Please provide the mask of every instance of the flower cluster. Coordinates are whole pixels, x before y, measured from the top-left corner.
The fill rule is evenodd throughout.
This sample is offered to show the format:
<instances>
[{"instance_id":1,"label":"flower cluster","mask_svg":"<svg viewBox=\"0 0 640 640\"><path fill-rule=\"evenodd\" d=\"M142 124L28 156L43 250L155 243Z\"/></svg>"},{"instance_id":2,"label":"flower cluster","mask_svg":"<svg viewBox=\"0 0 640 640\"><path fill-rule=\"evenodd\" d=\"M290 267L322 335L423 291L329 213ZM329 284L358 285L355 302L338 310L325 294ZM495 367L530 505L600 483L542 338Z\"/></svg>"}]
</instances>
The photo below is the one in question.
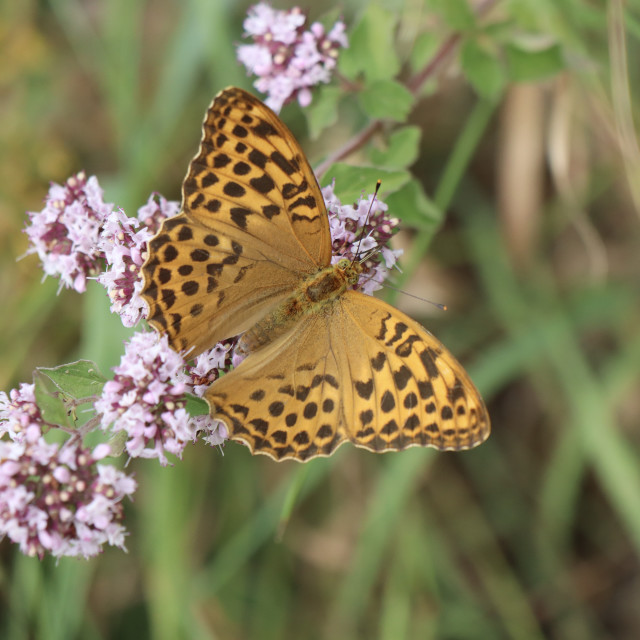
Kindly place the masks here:
<instances>
[{"instance_id":1,"label":"flower cluster","mask_svg":"<svg viewBox=\"0 0 640 640\"><path fill-rule=\"evenodd\" d=\"M36 401L34 384L24 384L7 394L0 392L0 436L8 434L11 440L0 440L0 536L6 536L18 545L24 554L42 557L46 551L55 556L91 556L99 553L105 543L124 548L124 536L122 499L135 491L135 481L114 467L95 463L110 453L108 445L99 445L91 452L70 439L63 445L46 442L42 434L44 429L54 426L44 422Z\"/></svg>"},{"instance_id":2,"label":"flower cluster","mask_svg":"<svg viewBox=\"0 0 640 640\"><path fill-rule=\"evenodd\" d=\"M31 240L27 254L38 253L46 274L60 277L61 286L73 288L79 292L85 292L87 279L95 278L105 287L112 302L111 311L119 314L125 327L133 327L146 314L146 306L139 294L142 288L140 270L146 256L147 242L158 231L163 220L177 214L180 203L167 200L155 192L138 212L138 218L130 218L120 209L114 210L113 205L102 203L102 191L95 176L88 178L82 172L67 180L64 186L52 184L43 210L39 212L28 212L30 223L25 230Z\"/></svg>"},{"instance_id":3,"label":"flower cluster","mask_svg":"<svg viewBox=\"0 0 640 640\"><path fill-rule=\"evenodd\" d=\"M107 290L112 303L111 311L119 314L124 325L133 328L146 313L146 305L139 295L143 285L140 273L147 244L153 234L145 227L136 231L140 221L128 217L121 209L112 212L105 221L100 244L106 261L110 268L99 275L97 279Z\"/></svg>"},{"instance_id":4,"label":"flower cluster","mask_svg":"<svg viewBox=\"0 0 640 640\"><path fill-rule=\"evenodd\" d=\"M40 436L33 441L0 441L0 536L6 536L20 546L21 551L27 555L42 557L46 551L55 556L93 556L100 552L105 543L124 549L125 530L121 523L123 518L122 498L133 494L136 488L135 480L110 465L97 465L96 461L108 453L107 445L100 445L92 452L76 444L49 444Z\"/></svg>"},{"instance_id":5,"label":"flower cluster","mask_svg":"<svg viewBox=\"0 0 640 640\"><path fill-rule=\"evenodd\" d=\"M233 366L237 366L238 361L234 359L234 353L232 349L236 341L235 339L228 339L219 343L209 350L204 352L195 358L194 364L187 364L185 370L189 379L190 390L198 397L203 397L205 392L214 381L219 377L221 372L227 371ZM206 414L192 417L193 424L197 432L203 433L202 440L212 446L221 445L228 437L227 428L223 422L213 419Z\"/></svg>"},{"instance_id":6,"label":"flower cluster","mask_svg":"<svg viewBox=\"0 0 640 640\"><path fill-rule=\"evenodd\" d=\"M245 35L254 38L254 44L239 45L237 52L238 60L246 67L248 72L259 76L253 85L260 91L267 94L266 104L277 112L287 103L297 98L301 106L308 106L311 101L311 86L329 82L332 70L335 68L339 50L348 46L344 22L338 21L327 34L320 23L313 23L308 31L303 30L307 18L297 6L289 11L275 10L264 2L249 8L249 14L244 23Z\"/></svg>"},{"instance_id":7,"label":"flower cluster","mask_svg":"<svg viewBox=\"0 0 640 640\"><path fill-rule=\"evenodd\" d=\"M186 370L193 393L199 397L203 397L204 393L208 388L219 376L219 372L229 370L233 363L231 350L235 340L231 339L222 341L209 350L204 352L195 358L193 365L187 365Z\"/></svg>"},{"instance_id":8,"label":"flower cluster","mask_svg":"<svg viewBox=\"0 0 640 640\"><path fill-rule=\"evenodd\" d=\"M123 431L127 434L126 449L131 457L157 458L163 466L169 463L165 453L170 453L180 457L187 443L195 440L199 430L205 428L213 432L216 428L209 418L194 420L186 410L185 393L191 390L191 381L185 370L185 363L182 357L170 348L166 336L158 336L155 332L136 333L127 344L120 365L114 368L115 378L106 383L101 396L95 404L96 411L102 415L101 420L103 428L116 432ZM201 364L196 375L210 376L205 364Z\"/></svg>"},{"instance_id":9,"label":"flower cluster","mask_svg":"<svg viewBox=\"0 0 640 640\"><path fill-rule=\"evenodd\" d=\"M8 396L4 391L0 391L0 437L6 433L13 440L18 442L25 441L33 442L40 438L43 422L40 410L36 403L35 392L35 385L22 383L18 389L12 389Z\"/></svg>"},{"instance_id":10,"label":"flower cluster","mask_svg":"<svg viewBox=\"0 0 640 640\"><path fill-rule=\"evenodd\" d=\"M402 254L402 250L392 250L386 245L398 227L400 221L396 218L388 217L388 206L372 194L361 198L354 205L343 205L334 192L334 183L323 188L322 192L328 212L332 241L332 264L344 258L352 259L356 258L361 259L364 255L363 270L358 285L363 292L370 294L380 288L390 269L396 264L398 257Z\"/></svg>"},{"instance_id":11,"label":"flower cluster","mask_svg":"<svg viewBox=\"0 0 640 640\"><path fill-rule=\"evenodd\" d=\"M141 274L141 268L146 257L147 243L159 229L163 220L176 215L179 209L179 203L167 200L155 192L149 198L146 204L138 210L138 218L130 218L120 209L111 213L104 222L99 241L99 248L110 267L98 276L97 280L105 287L112 302L111 311L119 314L124 325L133 328L147 313L147 306L140 295L143 285Z\"/></svg>"},{"instance_id":12,"label":"flower cluster","mask_svg":"<svg viewBox=\"0 0 640 640\"><path fill-rule=\"evenodd\" d=\"M152 236L158 232L162 223L165 219L177 215L180 209L180 203L177 201L172 201L168 200L158 193L154 192L150 196L146 204L138 209L138 219L150 232Z\"/></svg>"},{"instance_id":13,"label":"flower cluster","mask_svg":"<svg viewBox=\"0 0 640 640\"><path fill-rule=\"evenodd\" d=\"M111 428L114 432L123 431L127 434L126 450L133 457L157 457L164 466L168 463L164 451L180 455L187 442L196 438L189 422L189 417L184 408L182 397L186 390L186 378L183 358L169 347L166 335L160 338L154 333L136 333L127 344L119 366L114 368L115 378L105 384L101 398L95 404L96 411L102 415L101 419L103 428Z\"/></svg>"},{"instance_id":14,"label":"flower cluster","mask_svg":"<svg viewBox=\"0 0 640 640\"><path fill-rule=\"evenodd\" d=\"M45 202L45 208L38 212L27 212L30 222L25 231L29 237L30 245L27 254L38 253L45 274L60 277L60 287L72 288L79 292L85 292L87 278L94 276L102 270L102 258L98 245L100 231L105 218L113 210L113 205L104 203L102 190L94 176L87 179L83 171L68 179L64 185L52 184Z\"/></svg>"}]
</instances>

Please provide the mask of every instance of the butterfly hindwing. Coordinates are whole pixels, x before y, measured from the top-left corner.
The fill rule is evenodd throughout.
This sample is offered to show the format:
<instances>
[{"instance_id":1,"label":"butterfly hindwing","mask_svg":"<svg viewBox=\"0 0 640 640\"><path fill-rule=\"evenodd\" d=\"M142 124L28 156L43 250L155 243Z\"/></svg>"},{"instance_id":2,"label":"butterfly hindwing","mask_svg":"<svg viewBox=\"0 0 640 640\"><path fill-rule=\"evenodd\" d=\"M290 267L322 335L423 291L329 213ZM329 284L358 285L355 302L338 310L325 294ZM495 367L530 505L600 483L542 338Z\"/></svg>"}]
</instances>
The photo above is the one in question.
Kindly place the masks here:
<instances>
[{"instance_id":1,"label":"butterfly hindwing","mask_svg":"<svg viewBox=\"0 0 640 640\"><path fill-rule=\"evenodd\" d=\"M349 290L327 310L306 316L287 334L252 354L236 369L215 382L206 393L215 417L224 421L232 437L246 443L254 453L262 453L279 460L291 458L300 460L329 455L345 441L376 452L395 451L418 445L447 450L467 449L482 442L489 434L489 419L479 394L458 362L434 337L403 313L380 300Z\"/></svg>"},{"instance_id":2,"label":"butterfly hindwing","mask_svg":"<svg viewBox=\"0 0 640 640\"><path fill-rule=\"evenodd\" d=\"M373 438L374 445L366 448L378 450L378 441L385 450L416 445L431 446L443 450L470 449L485 440L490 433L490 421L483 400L465 370L441 342L419 324L402 312L381 300L353 291L347 291L341 302L343 324L349 327L350 340L358 339L359 348L348 354L349 370L360 372L353 384L352 412L346 416L346 423L357 426L349 436L360 441L355 443L366 447L367 437ZM375 417L367 436L364 432L363 410L372 412Z\"/></svg>"}]
</instances>

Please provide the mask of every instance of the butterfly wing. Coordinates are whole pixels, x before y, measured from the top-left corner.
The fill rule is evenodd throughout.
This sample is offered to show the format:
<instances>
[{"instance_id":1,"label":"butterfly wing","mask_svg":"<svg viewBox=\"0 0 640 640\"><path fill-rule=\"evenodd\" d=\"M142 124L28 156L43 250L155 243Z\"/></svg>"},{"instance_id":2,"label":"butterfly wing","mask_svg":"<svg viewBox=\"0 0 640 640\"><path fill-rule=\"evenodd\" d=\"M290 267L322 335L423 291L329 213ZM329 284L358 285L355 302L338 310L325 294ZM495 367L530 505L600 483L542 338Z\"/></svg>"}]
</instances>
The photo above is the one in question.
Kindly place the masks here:
<instances>
[{"instance_id":1,"label":"butterfly wing","mask_svg":"<svg viewBox=\"0 0 640 640\"><path fill-rule=\"evenodd\" d=\"M462 367L438 340L417 323L395 308L375 298L349 290L324 310L305 316L290 332L252 354L236 369L216 381L206 393L214 417L224 421L232 438L242 441L255 453L263 453L277 460L290 458L300 460L329 455L345 440L375 452L399 450L419 445L445 450L468 449L484 441L490 432L489 417L480 395Z\"/></svg>"},{"instance_id":2,"label":"butterfly wing","mask_svg":"<svg viewBox=\"0 0 640 640\"><path fill-rule=\"evenodd\" d=\"M143 267L144 281L142 295L150 307L149 321L155 328L168 334L172 346L178 349L194 347L194 355L222 340L240 333L252 325L299 285L305 276L329 264L331 256L330 230L323 198L312 170L292 133L270 109L250 94L238 88L228 88L216 96L208 110L203 126L203 136L198 154L192 161L183 184L183 213L166 221L149 246L149 256Z\"/></svg>"}]
</instances>

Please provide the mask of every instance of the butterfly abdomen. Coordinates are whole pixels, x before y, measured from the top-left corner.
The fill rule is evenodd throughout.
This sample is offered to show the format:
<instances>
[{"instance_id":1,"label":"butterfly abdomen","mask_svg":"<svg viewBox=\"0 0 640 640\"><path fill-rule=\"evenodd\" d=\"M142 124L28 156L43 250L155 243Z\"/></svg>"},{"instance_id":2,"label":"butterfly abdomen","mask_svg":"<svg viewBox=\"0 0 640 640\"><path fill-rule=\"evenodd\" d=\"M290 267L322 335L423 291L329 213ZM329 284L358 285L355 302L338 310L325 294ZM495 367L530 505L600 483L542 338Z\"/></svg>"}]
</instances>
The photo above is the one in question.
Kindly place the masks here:
<instances>
[{"instance_id":1,"label":"butterfly abdomen","mask_svg":"<svg viewBox=\"0 0 640 640\"><path fill-rule=\"evenodd\" d=\"M358 268L352 269L347 266L352 264L346 259L337 264L329 266L308 277L293 294L244 334L239 341L236 351L241 354L248 354L271 342L285 333L305 314L314 313L320 313L329 309L330 305L352 285L357 277Z\"/></svg>"}]
</instances>

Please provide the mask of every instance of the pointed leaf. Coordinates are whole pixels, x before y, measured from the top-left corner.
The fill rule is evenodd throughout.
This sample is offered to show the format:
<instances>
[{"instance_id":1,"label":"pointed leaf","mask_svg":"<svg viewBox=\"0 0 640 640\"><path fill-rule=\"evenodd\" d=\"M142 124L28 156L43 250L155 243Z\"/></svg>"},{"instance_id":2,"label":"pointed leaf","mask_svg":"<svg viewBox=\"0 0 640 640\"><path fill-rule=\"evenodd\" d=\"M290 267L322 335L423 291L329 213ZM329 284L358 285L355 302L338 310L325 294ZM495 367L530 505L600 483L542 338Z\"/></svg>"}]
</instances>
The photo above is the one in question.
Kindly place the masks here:
<instances>
[{"instance_id":1,"label":"pointed leaf","mask_svg":"<svg viewBox=\"0 0 640 640\"><path fill-rule=\"evenodd\" d=\"M387 193L396 191L410 180L411 175L408 171L402 170L391 171L372 167L353 166L337 162L328 169L322 182L323 186L329 184L335 178L336 193L344 204L356 202L361 195L373 193L378 178L382 181L382 191Z\"/></svg>"},{"instance_id":2,"label":"pointed leaf","mask_svg":"<svg viewBox=\"0 0 640 640\"><path fill-rule=\"evenodd\" d=\"M64 395L53 381L46 375L37 370L33 373L34 391L37 406L40 410L43 419L46 423L70 427L71 423L66 405L64 401Z\"/></svg>"},{"instance_id":3,"label":"pointed leaf","mask_svg":"<svg viewBox=\"0 0 640 640\"><path fill-rule=\"evenodd\" d=\"M37 371L41 374L47 376L55 385L58 390L76 399L99 395L104 384L107 380L101 373L96 364L88 360L81 360L76 362L63 365L53 368L38 368Z\"/></svg>"},{"instance_id":4,"label":"pointed leaf","mask_svg":"<svg viewBox=\"0 0 640 640\"><path fill-rule=\"evenodd\" d=\"M395 48L394 37L397 21L397 16L376 4L369 4L362 18L350 34L350 47L339 54L338 68L347 78L354 79L362 73L369 80L389 79L394 77L400 69L400 62Z\"/></svg>"},{"instance_id":5,"label":"pointed leaf","mask_svg":"<svg viewBox=\"0 0 640 640\"><path fill-rule=\"evenodd\" d=\"M422 70L431 60L437 50L440 40L433 31L424 31L418 35L411 50L410 59L411 68L414 72Z\"/></svg>"},{"instance_id":6,"label":"pointed leaf","mask_svg":"<svg viewBox=\"0 0 640 640\"><path fill-rule=\"evenodd\" d=\"M461 65L466 77L479 95L489 98L497 97L503 90L506 80L506 74L499 59L482 47L474 40L467 40L461 48Z\"/></svg>"},{"instance_id":7,"label":"pointed leaf","mask_svg":"<svg viewBox=\"0 0 640 640\"><path fill-rule=\"evenodd\" d=\"M192 416L207 415L210 411L208 403L204 399L194 395L190 394L185 394L186 402L186 411Z\"/></svg>"},{"instance_id":8,"label":"pointed leaf","mask_svg":"<svg viewBox=\"0 0 640 640\"><path fill-rule=\"evenodd\" d=\"M321 86L314 95L312 103L304 111L307 121L311 139L317 139L322 132L337 121L338 113L338 105L340 98L345 94L338 87L330 86Z\"/></svg>"},{"instance_id":9,"label":"pointed leaf","mask_svg":"<svg viewBox=\"0 0 640 640\"><path fill-rule=\"evenodd\" d=\"M370 155L373 164L378 167L382 167L392 169L401 169L406 168L415 162L419 154L419 147L421 136L421 131L420 127L414 126L405 126L393 132L388 141L388 145L386 149L372 149Z\"/></svg>"},{"instance_id":10,"label":"pointed leaf","mask_svg":"<svg viewBox=\"0 0 640 640\"><path fill-rule=\"evenodd\" d=\"M405 86L398 82L391 80L378 80L367 85L358 95L359 101L362 108L371 118L402 122L406 120L414 103L414 96Z\"/></svg>"},{"instance_id":11,"label":"pointed leaf","mask_svg":"<svg viewBox=\"0 0 640 640\"><path fill-rule=\"evenodd\" d=\"M431 3L434 7L442 16L447 26L454 31L462 31L472 29L475 25L475 16L469 4L468 0L431 0Z\"/></svg>"},{"instance_id":12,"label":"pointed leaf","mask_svg":"<svg viewBox=\"0 0 640 640\"><path fill-rule=\"evenodd\" d=\"M443 219L444 213L426 194L421 184L416 179L412 179L400 189L389 195L384 200L389 207L390 214L400 219L403 226L409 226L432 233L436 231Z\"/></svg>"}]
</instances>

